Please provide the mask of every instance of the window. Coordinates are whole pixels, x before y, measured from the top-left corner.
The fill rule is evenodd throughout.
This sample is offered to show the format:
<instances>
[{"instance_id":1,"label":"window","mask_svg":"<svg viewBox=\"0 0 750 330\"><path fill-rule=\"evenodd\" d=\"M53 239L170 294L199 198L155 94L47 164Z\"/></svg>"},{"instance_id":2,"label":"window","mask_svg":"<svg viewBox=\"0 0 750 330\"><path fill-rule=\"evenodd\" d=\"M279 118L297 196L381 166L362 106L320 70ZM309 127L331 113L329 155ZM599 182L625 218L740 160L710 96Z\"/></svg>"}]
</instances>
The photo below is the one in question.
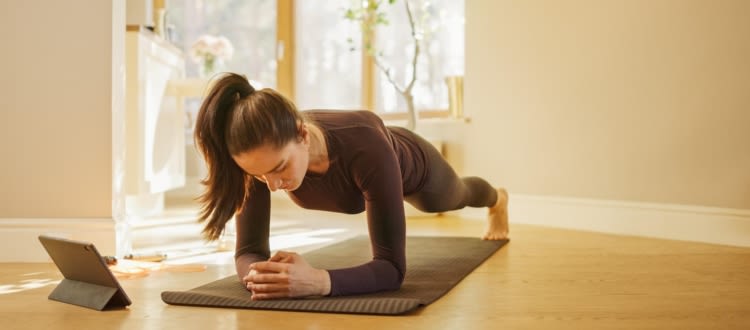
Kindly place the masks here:
<instances>
[{"instance_id":1,"label":"window","mask_svg":"<svg viewBox=\"0 0 750 330\"><path fill-rule=\"evenodd\" d=\"M296 44L295 75L295 93L297 106L302 109L321 108L338 108L359 109L363 107L361 90L362 64L361 52L350 51L350 45L347 39L352 37L355 43L359 45L361 39L359 35L351 32L358 30L358 25L343 18L344 5L349 1L333 0L315 0L313 1L297 1L295 11L295 40Z\"/></svg>"},{"instance_id":2,"label":"window","mask_svg":"<svg viewBox=\"0 0 750 330\"><path fill-rule=\"evenodd\" d=\"M428 1L411 1L410 4L420 42L420 56L418 60L417 77L413 92L416 108L420 110L446 110L448 106L448 95L445 77L463 75L464 71L464 1L448 0L430 0ZM411 76L412 68L411 60L414 52L413 41L410 32L409 20L403 1L397 1L394 5L386 6L389 24L380 28L376 37L376 48L383 51L384 59L393 70L395 80L403 86ZM375 100L375 108L386 113L405 111L406 106L403 99L388 81L381 70L375 76L376 95Z\"/></svg>"},{"instance_id":3,"label":"window","mask_svg":"<svg viewBox=\"0 0 750 330\"><path fill-rule=\"evenodd\" d=\"M194 41L203 34L223 35L231 41L235 49L234 56L224 66L225 70L244 74L268 87L276 88L291 97L301 109L319 108L340 109L370 109L389 116L407 111L404 101L383 74L359 48L351 50L351 45L361 45L361 32L358 25L344 18L345 9L362 4L362 0L183 0L168 2L167 21L172 27L172 42L187 52ZM464 75L464 0L409 0L421 37L421 52L417 69L418 79L413 91L416 107L421 113L429 112L447 115L448 101L446 77ZM391 68L398 83L403 84L412 70L410 61L413 48L409 24L403 0L397 0L392 6L383 0L389 25L379 27L376 39L376 49L382 51L384 63ZM188 60L188 76L198 76L198 64Z\"/></svg>"},{"instance_id":4,"label":"window","mask_svg":"<svg viewBox=\"0 0 750 330\"><path fill-rule=\"evenodd\" d=\"M277 0L180 0L168 2L166 22L170 27L170 41L187 54L190 54L190 47L203 35L224 36L230 41L234 49L232 58L223 64L223 70L245 74L251 79L261 82L266 87L277 87L276 74L277 67L276 60L276 22ZM186 64L186 72L189 77L199 76L200 65L187 57Z\"/></svg>"}]
</instances>

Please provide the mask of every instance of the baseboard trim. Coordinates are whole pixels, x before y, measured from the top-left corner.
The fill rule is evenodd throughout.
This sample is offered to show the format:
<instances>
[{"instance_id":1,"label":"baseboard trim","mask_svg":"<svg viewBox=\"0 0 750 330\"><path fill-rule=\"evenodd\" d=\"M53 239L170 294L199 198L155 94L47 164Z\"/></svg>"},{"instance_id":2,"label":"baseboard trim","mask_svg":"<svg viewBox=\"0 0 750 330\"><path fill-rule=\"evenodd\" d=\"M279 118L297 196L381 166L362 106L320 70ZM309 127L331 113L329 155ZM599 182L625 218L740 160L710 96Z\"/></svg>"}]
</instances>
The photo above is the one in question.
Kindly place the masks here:
<instances>
[{"instance_id":1,"label":"baseboard trim","mask_svg":"<svg viewBox=\"0 0 750 330\"><path fill-rule=\"evenodd\" d=\"M116 223L112 218L82 218L78 219L62 218L51 218L47 219L31 218L27 219L15 218L0 218L0 240L6 248L0 250L0 262L50 262L50 259L38 240L38 236L42 234L94 243L102 255L114 255L116 251L117 240Z\"/></svg>"},{"instance_id":2,"label":"baseboard trim","mask_svg":"<svg viewBox=\"0 0 750 330\"><path fill-rule=\"evenodd\" d=\"M509 206L509 218L511 223L518 223L626 235L709 243L735 246L750 247L750 210L670 204L649 203L546 196L511 194ZM465 208L458 213L464 217L486 219L486 209Z\"/></svg>"}]
</instances>

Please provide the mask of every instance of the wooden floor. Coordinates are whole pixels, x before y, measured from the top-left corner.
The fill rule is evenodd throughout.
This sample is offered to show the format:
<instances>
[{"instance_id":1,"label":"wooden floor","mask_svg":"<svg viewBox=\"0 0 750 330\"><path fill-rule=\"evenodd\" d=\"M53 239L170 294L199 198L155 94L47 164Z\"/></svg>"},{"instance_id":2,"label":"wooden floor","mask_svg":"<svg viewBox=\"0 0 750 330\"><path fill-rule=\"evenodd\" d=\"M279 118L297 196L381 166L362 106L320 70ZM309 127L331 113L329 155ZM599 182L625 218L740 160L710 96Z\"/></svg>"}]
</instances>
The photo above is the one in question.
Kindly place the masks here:
<instances>
[{"instance_id":1,"label":"wooden floor","mask_svg":"<svg viewBox=\"0 0 750 330\"><path fill-rule=\"evenodd\" d=\"M0 264L0 328L5 329L358 329L715 329L750 329L750 249L571 231L514 224L510 243L473 272L444 297L411 315L393 317L185 307L167 305L160 300L160 292L166 290L186 290L234 273L233 266L227 262L212 262L204 272L186 273L159 271L142 278L121 280L122 285L134 302L128 309L100 312L48 300L47 296L61 277L52 264ZM408 234L479 236L484 224L478 221L445 217L409 219ZM337 233L353 234L364 229L363 220L346 220L357 224ZM319 220L306 219L310 228Z\"/></svg>"}]
</instances>

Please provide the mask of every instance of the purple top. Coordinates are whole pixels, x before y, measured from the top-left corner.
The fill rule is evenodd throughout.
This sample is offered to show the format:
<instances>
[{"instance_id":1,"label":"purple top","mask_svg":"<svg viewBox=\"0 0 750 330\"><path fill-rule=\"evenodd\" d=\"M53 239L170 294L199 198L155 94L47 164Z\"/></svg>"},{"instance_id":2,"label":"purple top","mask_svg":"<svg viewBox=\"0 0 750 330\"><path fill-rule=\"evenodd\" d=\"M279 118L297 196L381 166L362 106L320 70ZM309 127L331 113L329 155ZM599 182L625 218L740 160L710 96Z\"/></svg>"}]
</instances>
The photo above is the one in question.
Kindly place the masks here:
<instances>
[{"instance_id":1,"label":"purple top","mask_svg":"<svg viewBox=\"0 0 750 330\"><path fill-rule=\"evenodd\" d=\"M308 173L298 189L287 193L295 203L304 208L354 214L366 210L373 255L373 259L364 264L342 269L329 270L331 282L331 296L359 294L398 289L403 281L406 269L405 250L405 221L403 196L418 191L427 175L426 157L415 141L399 127L386 127L378 116L369 111L305 111L307 117L321 128L326 137L330 162L329 170L323 175ZM250 193L243 209L236 219L237 233L236 265L239 277L244 277L250 263L269 259L270 191L265 183L253 179Z\"/></svg>"}]
</instances>

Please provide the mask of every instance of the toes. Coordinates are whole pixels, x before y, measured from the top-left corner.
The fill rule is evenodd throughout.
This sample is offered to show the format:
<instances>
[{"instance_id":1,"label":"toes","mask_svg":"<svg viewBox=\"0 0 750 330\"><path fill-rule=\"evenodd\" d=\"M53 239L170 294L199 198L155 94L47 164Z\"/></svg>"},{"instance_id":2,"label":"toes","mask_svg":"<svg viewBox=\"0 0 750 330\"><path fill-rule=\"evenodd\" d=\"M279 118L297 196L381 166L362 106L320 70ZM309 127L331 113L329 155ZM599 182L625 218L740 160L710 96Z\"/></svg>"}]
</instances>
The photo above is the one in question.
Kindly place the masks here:
<instances>
[{"instance_id":1,"label":"toes","mask_svg":"<svg viewBox=\"0 0 750 330\"><path fill-rule=\"evenodd\" d=\"M507 239L507 234L487 233L482 238L482 240L502 240Z\"/></svg>"}]
</instances>

